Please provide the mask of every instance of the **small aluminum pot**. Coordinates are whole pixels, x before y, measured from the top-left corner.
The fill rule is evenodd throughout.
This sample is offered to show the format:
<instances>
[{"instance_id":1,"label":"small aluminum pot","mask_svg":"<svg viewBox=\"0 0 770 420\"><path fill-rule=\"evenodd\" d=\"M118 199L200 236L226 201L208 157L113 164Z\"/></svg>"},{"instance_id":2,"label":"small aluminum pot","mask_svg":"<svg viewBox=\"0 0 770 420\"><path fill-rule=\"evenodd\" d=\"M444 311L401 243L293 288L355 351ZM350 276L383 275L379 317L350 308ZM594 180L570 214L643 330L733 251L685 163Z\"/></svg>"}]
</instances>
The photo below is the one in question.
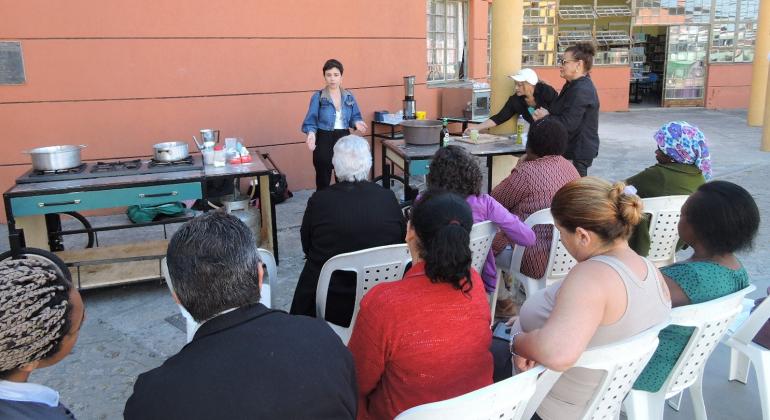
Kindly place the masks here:
<instances>
[{"instance_id":1,"label":"small aluminum pot","mask_svg":"<svg viewBox=\"0 0 770 420\"><path fill-rule=\"evenodd\" d=\"M39 171L55 171L69 169L77 167L81 165L81 149L87 147L84 145L58 145L32 149L24 152L30 155L33 169Z\"/></svg>"},{"instance_id":2,"label":"small aluminum pot","mask_svg":"<svg viewBox=\"0 0 770 420\"><path fill-rule=\"evenodd\" d=\"M187 158L189 154L188 144L186 142L176 141L171 142L165 142L154 145L154 160L161 162L172 162L181 160Z\"/></svg>"}]
</instances>

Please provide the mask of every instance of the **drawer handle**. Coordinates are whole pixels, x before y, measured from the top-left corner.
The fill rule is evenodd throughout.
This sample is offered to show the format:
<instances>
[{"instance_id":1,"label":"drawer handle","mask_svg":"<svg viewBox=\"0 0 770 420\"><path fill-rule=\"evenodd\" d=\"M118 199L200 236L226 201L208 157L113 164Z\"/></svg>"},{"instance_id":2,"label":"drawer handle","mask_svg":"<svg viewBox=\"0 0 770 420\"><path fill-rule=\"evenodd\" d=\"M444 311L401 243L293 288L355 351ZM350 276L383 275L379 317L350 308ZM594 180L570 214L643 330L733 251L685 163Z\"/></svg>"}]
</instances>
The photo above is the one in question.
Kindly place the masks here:
<instances>
[{"instance_id":1,"label":"drawer handle","mask_svg":"<svg viewBox=\"0 0 770 420\"><path fill-rule=\"evenodd\" d=\"M171 191L173 192L161 193L149 194L145 194L143 193L139 194L139 198L153 198L170 196L174 196L178 195L178 191Z\"/></svg>"},{"instance_id":2,"label":"drawer handle","mask_svg":"<svg viewBox=\"0 0 770 420\"><path fill-rule=\"evenodd\" d=\"M75 199L75 200L63 202L57 202L49 203L39 202L38 205L40 207L46 207L61 206L78 204L82 203L80 199Z\"/></svg>"}]
</instances>

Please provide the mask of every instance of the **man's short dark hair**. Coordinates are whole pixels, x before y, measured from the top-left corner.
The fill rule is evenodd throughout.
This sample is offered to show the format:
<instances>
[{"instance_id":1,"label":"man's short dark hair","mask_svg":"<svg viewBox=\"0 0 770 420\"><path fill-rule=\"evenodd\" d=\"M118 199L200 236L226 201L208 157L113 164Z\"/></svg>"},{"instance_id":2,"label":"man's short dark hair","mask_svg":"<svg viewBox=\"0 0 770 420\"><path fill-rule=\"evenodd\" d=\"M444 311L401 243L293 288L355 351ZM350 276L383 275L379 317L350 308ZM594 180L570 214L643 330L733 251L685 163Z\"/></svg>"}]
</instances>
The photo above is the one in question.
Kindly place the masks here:
<instances>
[{"instance_id":1,"label":"man's short dark hair","mask_svg":"<svg viewBox=\"0 0 770 420\"><path fill-rule=\"evenodd\" d=\"M568 141L568 134L566 129L560 122L553 118L547 117L531 124L527 140L527 149L537 156L542 157L552 155L561 155L565 152Z\"/></svg>"},{"instance_id":2,"label":"man's short dark hair","mask_svg":"<svg viewBox=\"0 0 770 420\"><path fill-rule=\"evenodd\" d=\"M340 75L342 75L344 71L343 66L341 62L335 59L330 59L325 62L325 63L323 67L323 71L324 75L328 70L335 68L339 69Z\"/></svg>"},{"instance_id":3,"label":"man's short dark hair","mask_svg":"<svg viewBox=\"0 0 770 420\"><path fill-rule=\"evenodd\" d=\"M186 222L173 236L167 249L167 264L172 284L182 306L199 322L209 319L225 310L258 303L260 298L258 268L260 261L257 247L252 234L248 227L237 218L222 212L210 212Z\"/></svg>"}]
</instances>

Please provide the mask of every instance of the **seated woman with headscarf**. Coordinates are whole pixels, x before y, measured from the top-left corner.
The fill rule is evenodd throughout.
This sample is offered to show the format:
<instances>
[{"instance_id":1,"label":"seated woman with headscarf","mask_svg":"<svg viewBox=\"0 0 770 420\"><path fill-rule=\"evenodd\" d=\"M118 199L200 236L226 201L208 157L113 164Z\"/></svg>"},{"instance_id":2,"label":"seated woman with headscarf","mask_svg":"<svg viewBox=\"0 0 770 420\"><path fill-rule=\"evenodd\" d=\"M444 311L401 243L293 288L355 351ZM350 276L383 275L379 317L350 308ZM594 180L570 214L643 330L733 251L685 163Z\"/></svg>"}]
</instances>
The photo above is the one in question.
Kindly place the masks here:
<instances>
[{"instance_id":1,"label":"seated woman with headscarf","mask_svg":"<svg viewBox=\"0 0 770 420\"><path fill-rule=\"evenodd\" d=\"M654 154L658 163L627 179L626 184L634 186L639 197L646 198L676 195L689 195L696 191L699 186L712 177L710 153L703 133L695 126L683 121L674 121L664 124L653 136L658 146ZM649 216L645 215L629 241L630 246L641 256L647 256L650 248L649 223Z\"/></svg>"},{"instance_id":2,"label":"seated woman with headscarf","mask_svg":"<svg viewBox=\"0 0 770 420\"><path fill-rule=\"evenodd\" d=\"M316 316L316 288L322 266L335 255L386 245L404 242L406 226L398 201L393 193L367 180L372 162L368 144L363 138L355 135L347 135L336 142L332 161L337 182L329 188L317 191L308 200L300 231L302 247L306 257L306 263L300 275L290 310L291 314ZM355 302L356 282L355 273L338 271L332 274L327 301L326 320L346 328L350 323Z\"/></svg>"}]
</instances>

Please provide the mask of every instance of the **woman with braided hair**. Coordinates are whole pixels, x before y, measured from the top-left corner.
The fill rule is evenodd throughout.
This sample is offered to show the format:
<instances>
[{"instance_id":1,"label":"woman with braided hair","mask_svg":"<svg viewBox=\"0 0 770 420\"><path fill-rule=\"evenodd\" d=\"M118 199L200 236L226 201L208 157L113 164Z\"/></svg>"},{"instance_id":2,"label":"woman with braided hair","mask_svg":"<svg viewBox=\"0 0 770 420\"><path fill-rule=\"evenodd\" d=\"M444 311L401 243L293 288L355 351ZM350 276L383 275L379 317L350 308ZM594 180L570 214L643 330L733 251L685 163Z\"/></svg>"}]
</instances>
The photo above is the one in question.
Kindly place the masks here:
<instances>
[{"instance_id":1,"label":"woman with braided hair","mask_svg":"<svg viewBox=\"0 0 770 420\"><path fill-rule=\"evenodd\" d=\"M0 261L0 418L27 419L74 419L74 415L60 403L58 393L47 387L27 382L32 370L55 365L70 353L77 339L84 316L84 305L77 290L54 264L36 259L21 259Z\"/></svg>"}]
</instances>

